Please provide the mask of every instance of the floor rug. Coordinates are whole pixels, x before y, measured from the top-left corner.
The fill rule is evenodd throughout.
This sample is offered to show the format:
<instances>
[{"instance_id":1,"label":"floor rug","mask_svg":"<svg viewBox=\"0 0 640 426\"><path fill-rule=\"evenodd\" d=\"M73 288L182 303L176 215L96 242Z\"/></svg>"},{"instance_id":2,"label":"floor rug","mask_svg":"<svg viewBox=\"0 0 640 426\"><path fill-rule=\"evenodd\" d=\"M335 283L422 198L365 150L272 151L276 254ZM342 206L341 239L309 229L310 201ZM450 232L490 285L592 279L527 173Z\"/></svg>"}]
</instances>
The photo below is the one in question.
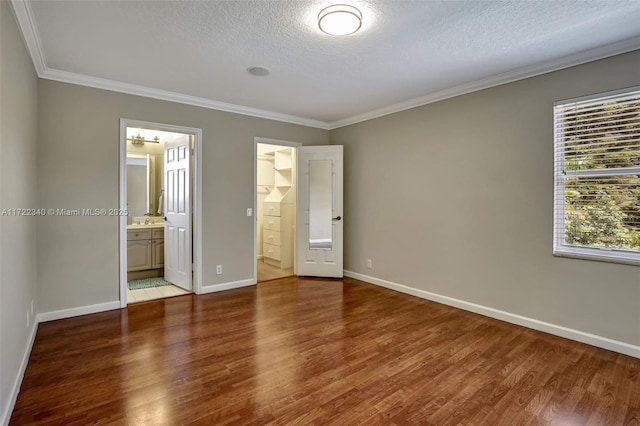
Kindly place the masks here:
<instances>
[{"instance_id":1,"label":"floor rug","mask_svg":"<svg viewBox=\"0 0 640 426\"><path fill-rule=\"evenodd\" d=\"M134 290L171 285L171 282L165 281L163 277L154 277L156 278L151 278L132 280L128 282L128 287L130 290Z\"/></svg>"}]
</instances>

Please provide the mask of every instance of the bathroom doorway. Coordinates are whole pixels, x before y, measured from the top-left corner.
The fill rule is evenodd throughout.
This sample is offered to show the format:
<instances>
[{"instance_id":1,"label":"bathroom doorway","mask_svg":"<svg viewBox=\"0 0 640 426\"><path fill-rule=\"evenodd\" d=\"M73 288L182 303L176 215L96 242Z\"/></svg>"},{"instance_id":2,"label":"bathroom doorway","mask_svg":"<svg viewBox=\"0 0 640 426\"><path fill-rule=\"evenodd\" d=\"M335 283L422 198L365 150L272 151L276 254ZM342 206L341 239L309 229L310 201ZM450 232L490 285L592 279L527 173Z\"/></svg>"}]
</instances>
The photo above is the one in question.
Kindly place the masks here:
<instances>
[{"instance_id":1,"label":"bathroom doorway","mask_svg":"<svg viewBox=\"0 0 640 426\"><path fill-rule=\"evenodd\" d=\"M255 138L254 163L254 185L255 189L254 208L255 212L254 231L254 243L256 264L254 270L254 279L258 282L263 282L285 277L295 275L296 253L296 235L297 171L297 149L301 144L292 142L261 138Z\"/></svg>"},{"instance_id":2,"label":"bathroom doorway","mask_svg":"<svg viewBox=\"0 0 640 426\"><path fill-rule=\"evenodd\" d=\"M137 302L198 292L200 287L198 270L200 249L199 228L199 188L200 176L199 172L200 130L162 124L121 119L120 172L120 211L124 213L120 218L120 294L121 306Z\"/></svg>"}]
</instances>

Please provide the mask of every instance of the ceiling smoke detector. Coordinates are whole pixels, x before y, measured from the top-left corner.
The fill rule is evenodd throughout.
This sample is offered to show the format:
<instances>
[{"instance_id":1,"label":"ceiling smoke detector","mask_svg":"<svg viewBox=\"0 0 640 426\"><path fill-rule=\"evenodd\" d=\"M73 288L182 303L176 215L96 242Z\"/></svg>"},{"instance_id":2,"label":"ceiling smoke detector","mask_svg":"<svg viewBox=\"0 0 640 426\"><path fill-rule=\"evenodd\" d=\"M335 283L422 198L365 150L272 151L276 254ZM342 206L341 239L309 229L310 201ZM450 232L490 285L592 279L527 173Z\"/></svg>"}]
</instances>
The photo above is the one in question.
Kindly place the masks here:
<instances>
[{"instance_id":1,"label":"ceiling smoke detector","mask_svg":"<svg viewBox=\"0 0 640 426\"><path fill-rule=\"evenodd\" d=\"M270 70L267 68L259 66L254 66L247 68L247 72L252 75L262 77L267 76L270 74Z\"/></svg>"}]
</instances>

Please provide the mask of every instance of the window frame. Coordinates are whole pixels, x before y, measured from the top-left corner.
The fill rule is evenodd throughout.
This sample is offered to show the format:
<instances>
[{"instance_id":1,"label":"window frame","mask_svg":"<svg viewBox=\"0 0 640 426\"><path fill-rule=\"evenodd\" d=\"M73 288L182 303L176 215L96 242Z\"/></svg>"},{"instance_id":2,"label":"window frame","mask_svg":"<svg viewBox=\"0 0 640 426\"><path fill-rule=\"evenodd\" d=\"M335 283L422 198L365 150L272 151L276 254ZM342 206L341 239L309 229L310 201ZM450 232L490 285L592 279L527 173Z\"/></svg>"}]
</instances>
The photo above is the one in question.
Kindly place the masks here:
<instances>
[{"instance_id":1,"label":"window frame","mask_svg":"<svg viewBox=\"0 0 640 426\"><path fill-rule=\"evenodd\" d=\"M553 255L556 256L636 265L640 265L640 251L571 245L565 242L565 199L566 195L565 186L565 180L569 176L564 170L565 161L564 150L559 148L559 144L564 142L564 131L562 127L557 125L557 108L566 106L568 104L600 99L606 102L605 98L640 91L640 85L617 90L599 93L581 97L558 101L553 103L553 126L554 136L553 140L554 158L554 174L553 235ZM638 167L628 168L623 171L615 169L572 170L569 175L573 178L605 176L640 175L640 164Z\"/></svg>"}]
</instances>

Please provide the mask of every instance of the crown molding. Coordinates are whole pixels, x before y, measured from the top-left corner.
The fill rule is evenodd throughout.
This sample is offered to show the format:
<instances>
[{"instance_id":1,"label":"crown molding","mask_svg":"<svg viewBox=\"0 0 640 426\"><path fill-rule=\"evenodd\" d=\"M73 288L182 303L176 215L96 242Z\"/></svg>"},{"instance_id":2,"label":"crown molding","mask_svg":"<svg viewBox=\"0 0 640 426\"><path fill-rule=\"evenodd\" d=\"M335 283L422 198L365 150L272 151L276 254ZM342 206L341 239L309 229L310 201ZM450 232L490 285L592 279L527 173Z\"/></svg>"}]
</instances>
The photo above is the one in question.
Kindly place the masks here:
<instances>
[{"instance_id":1,"label":"crown molding","mask_svg":"<svg viewBox=\"0 0 640 426\"><path fill-rule=\"evenodd\" d=\"M53 69L47 67L40 77L45 79L91 87L101 89L162 100L217 110L300 125L328 130L328 123L316 120L249 107L216 101L214 100L131 84Z\"/></svg>"},{"instance_id":2,"label":"crown molding","mask_svg":"<svg viewBox=\"0 0 640 426\"><path fill-rule=\"evenodd\" d=\"M37 74L39 78L47 67L39 33L36 27L34 15L30 2L23 0L9 0L21 32L35 68Z\"/></svg>"},{"instance_id":3,"label":"crown molding","mask_svg":"<svg viewBox=\"0 0 640 426\"><path fill-rule=\"evenodd\" d=\"M552 60L467 83L381 108L329 123L329 130L331 130L399 112L443 100L481 90L556 71L567 68L640 49L640 36L625 40Z\"/></svg>"},{"instance_id":4,"label":"crown molding","mask_svg":"<svg viewBox=\"0 0 640 426\"><path fill-rule=\"evenodd\" d=\"M37 73L40 78L152 98L273 120L328 130L331 130L369 120L473 92L582 64L640 49L640 37L636 37L593 49L500 74L431 93L426 95L331 122L327 122L228 103L141 86L48 68L30 2L29 0L10 0L14 12Z\"/></svg>"}]
</instances>

